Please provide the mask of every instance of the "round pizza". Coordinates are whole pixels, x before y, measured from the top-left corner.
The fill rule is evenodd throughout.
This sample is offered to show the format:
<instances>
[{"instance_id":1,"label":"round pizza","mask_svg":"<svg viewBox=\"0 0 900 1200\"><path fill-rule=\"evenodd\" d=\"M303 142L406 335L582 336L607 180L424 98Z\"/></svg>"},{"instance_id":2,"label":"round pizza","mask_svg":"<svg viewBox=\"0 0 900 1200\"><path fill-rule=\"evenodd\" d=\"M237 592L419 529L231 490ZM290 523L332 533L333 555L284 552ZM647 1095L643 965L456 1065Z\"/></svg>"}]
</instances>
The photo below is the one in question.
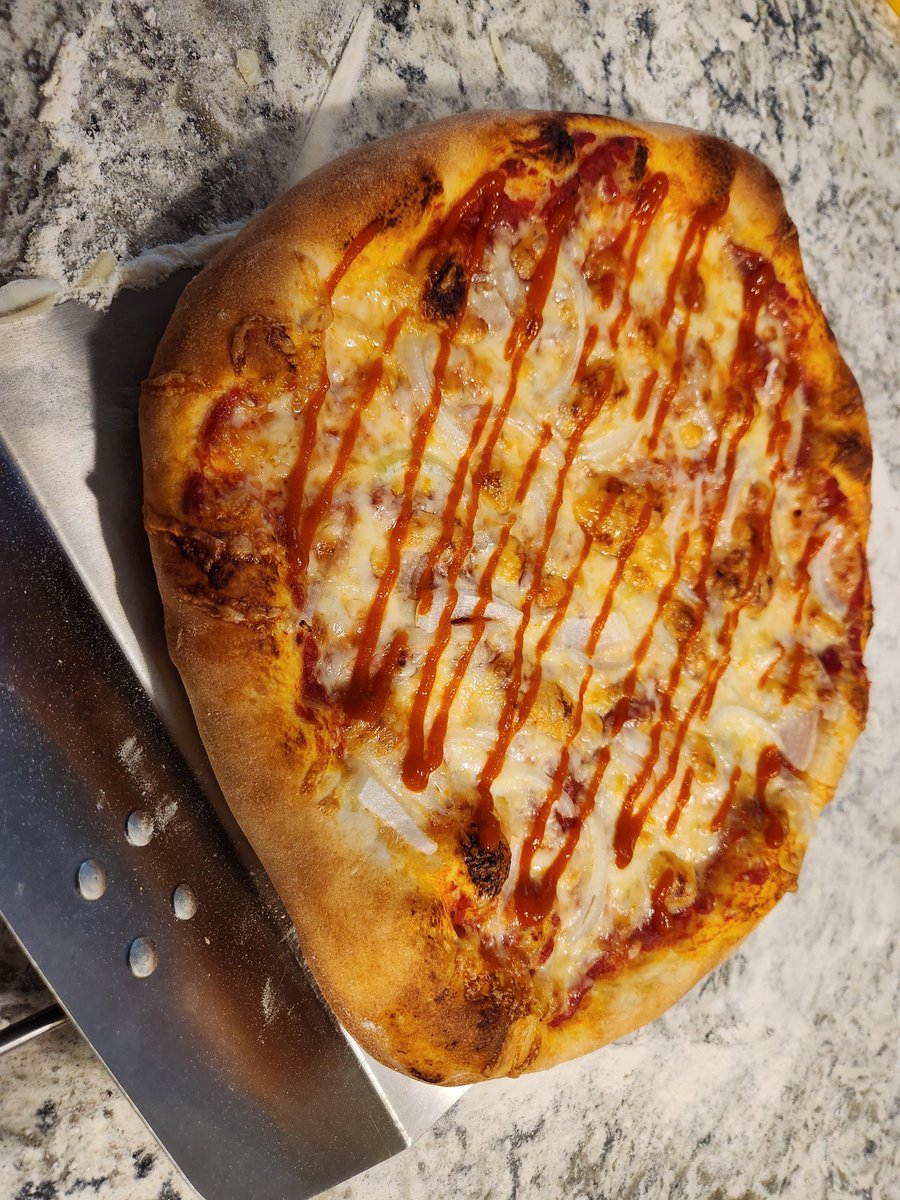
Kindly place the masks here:
<instances>
[{"instance_id":1,"label":"round pizza","mask_svg":"<svg viewBox=\"0 0 900 1200\"><path fill-rule=\"evenodd\" d=\"M656 1017L721 961L796 881L807 841L866 719L867 683L862 657L872 615L866 561L871 449L861 396L804 277L795 230L774 177L757 159L720 140L679 129L581 115L498 112L457 117L366 146L312 175L255 219L186 290L160 346L141 400L147 519L169 641L224 794L283 899L319 985L345 1027L380 1061L424 1080L454 1084L545 1067L593 1049Z\"/></svg>"}]
</instances>

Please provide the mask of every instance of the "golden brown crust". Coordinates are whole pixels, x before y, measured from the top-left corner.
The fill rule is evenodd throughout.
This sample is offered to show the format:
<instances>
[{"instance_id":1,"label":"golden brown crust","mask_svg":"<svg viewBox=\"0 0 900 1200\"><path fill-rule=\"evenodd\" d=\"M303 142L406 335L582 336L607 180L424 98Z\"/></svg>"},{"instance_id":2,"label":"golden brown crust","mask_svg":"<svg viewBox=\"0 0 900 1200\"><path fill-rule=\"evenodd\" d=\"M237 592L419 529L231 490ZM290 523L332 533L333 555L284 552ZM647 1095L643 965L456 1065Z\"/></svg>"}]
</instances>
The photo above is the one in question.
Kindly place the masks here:
<instances>
[{"instance_id":1,"label":"golden brown crust","mask_svg":"<svg viewBox=\"0 0 900 1200\"><path fill-rule=\"evenodd\" d=\"M547 124L547 113L486 113L450 119L362 149L313 175L255 219L186 290L156 355L141 405L147 525L164 604L168 638L223 791L284 901L318 981L339 1017L365 1048L388 1064L430 1081L452 1084L546 1067L609 1042L660 1014L724 958L795 881L805 845L799 832L774 851L756 830L714 864L706 881L705 904L669 928L639 931L617 959L599 969L583 1001L569 1018L549 1025L516 963L487 962L472 938L460 939L439 897L428 858L397 841L385 850L384 829L365 811L335 813L321 783L337 762L332 717L307 678L311 633L295 624L283 546L262 534L259 512L217 514L214 505L187 504L185 482L194 468L213 400L250 379L261 389L309 374L318 352L316 321L324 282L351 240L375 218L387 216L400 243L513 147ZM800 307L808 336L804 369L822 401L813 411L807 436L812 467L825 466L838 478L861 546L868 528L869 440L861 398L805 281L795 231L773 176L756 159L716 139L665 126L642 126L595 117L568 117L567 129L648 137L657 170L670 169L691 208L728 193L734 240L770 258L792 302ZM855 722L821 742L810 770L822 805L830 797L866 713L861 672L847 672L837 685L852 690ZM860 652L870 623L866 583L858 615Z\"/></svg>"}]
</instances>

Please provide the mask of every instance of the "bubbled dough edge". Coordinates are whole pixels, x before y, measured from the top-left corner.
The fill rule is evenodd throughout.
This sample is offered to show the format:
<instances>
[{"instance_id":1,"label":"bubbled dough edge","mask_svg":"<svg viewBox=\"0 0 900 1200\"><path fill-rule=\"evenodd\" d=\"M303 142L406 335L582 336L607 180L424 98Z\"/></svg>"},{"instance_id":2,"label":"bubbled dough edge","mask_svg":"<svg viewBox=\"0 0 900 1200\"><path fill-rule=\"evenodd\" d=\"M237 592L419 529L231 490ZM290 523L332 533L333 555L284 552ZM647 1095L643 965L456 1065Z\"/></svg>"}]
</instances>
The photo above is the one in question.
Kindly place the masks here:
<instances>
[{"instance_id":1,"label":"bubbled dough edge","mask_svg":"<svg viewBox=\"0 0 900 1200\"><path fill-rule=\"evenodd\" d=\"M254 219L185 290L157 352L141 401L140 423L145 469L145 514L163 602L170 650L184 680L206 748L226 797L294 921L305 956L338 1018L369 1052L389 1065L430 1081L456 1084L548 1066L600 1047L659 1015L728 955L795 880L804 846L784 846L763 888L749 888L739 880L742 863L726 854L714 872L721 905L680 942L647 951L622 973L598 979L573 1018L550 1030L530 1008L527 981L493 971L467 939L458 939L430 881L431 860L396 843L391 854L380 853L375 819L359 816L350 835L328 807L304 801L304 786L322 750L326 723L310 704L303 721L294 716L303 668L283 577L275 584L285 608L264 626L227 618L190 598L183 563L163 529L189 523L180 505L183 483L209 402L236 381L230 355L232 331L245 316L258 313L291 326L296 315L299 253L314 259L323 278L336 265L348 241L385 208L403 211L410 199L407 180L431 172L443 181L451 200L493 164L498 144L503 156L548 113L471 113L371 144L316 172ZM597 117L574 117L569 125L607 135L635 133L649 138L651 168L679 171L695 204L730 186L732 219L743 242L774 258L778 274L812 314L816 375L845 401L841 421L868 436L861 399L805 282L794 230L773 177L755 158L717 139L668 126L640 125ZM813 765L821 805L830 797L862 722L845 728ZM864 483L842 478L861 537L868 527L868 492Z\"/></svg>"}]
</instances>

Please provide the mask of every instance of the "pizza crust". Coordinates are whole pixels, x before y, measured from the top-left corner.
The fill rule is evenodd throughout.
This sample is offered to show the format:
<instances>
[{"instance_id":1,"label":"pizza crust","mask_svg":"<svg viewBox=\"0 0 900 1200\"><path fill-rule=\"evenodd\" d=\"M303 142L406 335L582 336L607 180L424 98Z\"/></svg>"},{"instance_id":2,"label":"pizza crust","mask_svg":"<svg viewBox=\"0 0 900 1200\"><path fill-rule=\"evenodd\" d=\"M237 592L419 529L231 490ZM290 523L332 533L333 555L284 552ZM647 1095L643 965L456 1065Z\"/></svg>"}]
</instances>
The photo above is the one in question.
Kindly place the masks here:
<instances>
[{"instance_id":1,"label":"pizza crust","mask_svg":"<svg viewBox=\"0 0 900 1200\"><path fill-rule=\"evenodd\" d=\"M333 768L334 731L322 699L309 689L305 663L312 634L296 631L283 549L273 540L249 547L235 532L184 509L184 484L213 399L252 378L256 387L277 387L292 353L301 353L324 281L361 227L389 212L398 238L413 236L439 182L450 200L493 164L499 145L529 137L546 113L479 113L451 119L365 147L312 175L259 216L187 287L163 339L143 391L140 419L145 468L145 517L164 606L169 647L189 694L203 740L228 801L284 902L316 979L340 1020L368 1051L389 1065L432 1083L456 1084L546 1067L610 1042L659 1015L725 958L797 878L808 831L796 831L775 851L755 832L713 865L708 883L713 909L663 932L608 974L600 973L571 1018L549 1026L518 967L487 963L473 939L460 939L434 885L435 862L391 835L366 811L337 814L322 795L322 772ZM694 206L728 190L737 238L772 259L778 276L805 313L810 335L809 370L823 397L808 431L815 463L826 463L839 479L862 545L868 528L868 434L860 394L806 285L795 234L775 179L756 159L719 140L675 129L591 117L571 120L602 135L631 134L652 138L656 164L685 180ZM810 772L821 808L830 797L865 717L865 690L858 677L852 680L854 721L820 739ZM866 584L863 639L871 617Z\"/></svg>"}]
</instances>

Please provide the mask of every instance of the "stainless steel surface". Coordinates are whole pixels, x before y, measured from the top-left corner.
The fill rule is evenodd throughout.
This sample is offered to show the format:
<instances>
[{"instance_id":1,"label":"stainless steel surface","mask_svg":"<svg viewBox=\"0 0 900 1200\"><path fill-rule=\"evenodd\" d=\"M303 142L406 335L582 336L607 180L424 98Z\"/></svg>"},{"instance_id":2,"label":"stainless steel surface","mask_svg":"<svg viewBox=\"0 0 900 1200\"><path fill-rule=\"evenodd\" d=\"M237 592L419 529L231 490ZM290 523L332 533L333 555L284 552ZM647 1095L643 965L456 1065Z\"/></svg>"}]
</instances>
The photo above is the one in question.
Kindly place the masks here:
<instances>
[{"instance_id":1,"label":"stainless steel surface","mask_svg":"<svg viewBox=\"0 0 900 1200\"><path fill-rule=\"evenodd\" d=\"M407 1145L454 1102L460 1092L420 1084L372 1063L337 1025L296 956L293 932L274 893L226 808L210 771L182 688L165 649L159 600L140 519L141 485L136 419L138 383L186 277L182 275L150 293L124 293L104 315L69 304L0 342L0 434L7 449L0 473L0 672L0 908L46 979L195 1188L212 1198L310 1195ZM148 938L157 951L158 967L141 979L129 970L129 949L136 938ZM79 892L79 869L86 859L96 859L107 873L107 890L94 900ZM180 884L193 890L197 912L182 920L172 901Z\"/></svg>"},{"instance_id":2,"label":"stainless steel surface","mask_svg":"<svg viewBox=\"0 0 900 1200\"><path fill-rule=\"evenodd\" d=\"M35 1038L53 1030L68 1022L68 1017L59 1004L54 1003L41 1010L17 1021L0 1030L0 1055L20 1047Z\"/></svg>"}]
</instances>

